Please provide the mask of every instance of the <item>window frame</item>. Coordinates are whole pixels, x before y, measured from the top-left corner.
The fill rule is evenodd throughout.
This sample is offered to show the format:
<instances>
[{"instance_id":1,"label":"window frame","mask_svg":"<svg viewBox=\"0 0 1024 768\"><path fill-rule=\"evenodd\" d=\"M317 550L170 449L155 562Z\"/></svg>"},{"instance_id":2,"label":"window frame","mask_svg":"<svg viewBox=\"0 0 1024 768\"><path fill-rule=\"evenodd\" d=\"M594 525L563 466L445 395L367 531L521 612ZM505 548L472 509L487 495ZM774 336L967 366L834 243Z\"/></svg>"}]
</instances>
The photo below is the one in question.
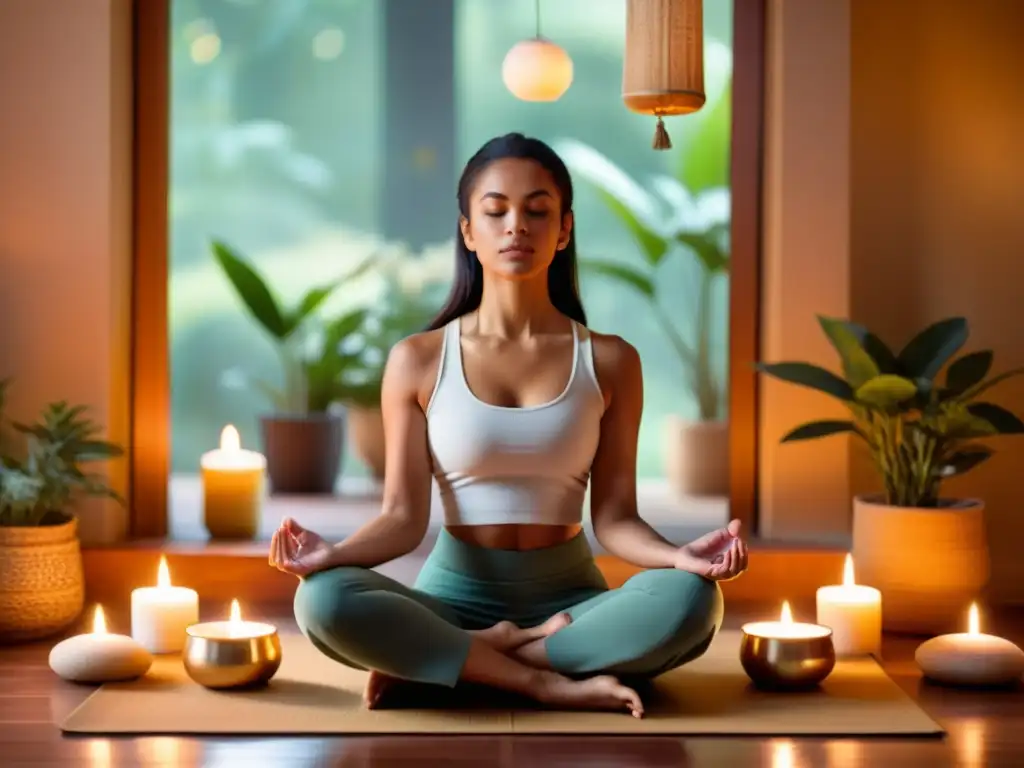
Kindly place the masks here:
<instances>
[{"instance_id":1,"label":"window frame","mask_svg":"<svg viewBox=\"0 0 1024 768\"><path fill-rule=\"evenodd\" d=\"M171 446L170 347L168 318L169 228L167 205L169 180L170 112L170 0L133 0L133 191L130 475L129 486L130 536L134 539L160 539L168 536L168 492ZM758 533L758 447L759 443L758 378L751 364L759 359L761 298L762 204L765 106L766 34L766 0L734 0L733 91L730 182L732 200L729 311L729 431L731 516L740 519L752 536Z\"/></svg>"}]
</instances>

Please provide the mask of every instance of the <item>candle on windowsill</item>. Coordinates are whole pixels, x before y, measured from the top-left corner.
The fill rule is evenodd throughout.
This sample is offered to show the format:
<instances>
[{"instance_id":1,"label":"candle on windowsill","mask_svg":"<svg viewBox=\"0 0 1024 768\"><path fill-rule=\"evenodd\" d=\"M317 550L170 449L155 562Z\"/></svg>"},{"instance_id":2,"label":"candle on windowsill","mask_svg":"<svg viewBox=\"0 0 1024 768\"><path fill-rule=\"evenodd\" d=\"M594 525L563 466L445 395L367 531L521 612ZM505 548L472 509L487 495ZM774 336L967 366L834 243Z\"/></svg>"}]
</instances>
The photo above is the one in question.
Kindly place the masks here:
<instances>
[{"instance_id":1,"label":"candle on windowsill","mask_svg":"<svg viewBox=\"0 0 1024 768\"><path fill-rule=\"evenodd\" d=\"M156 586L135 588L131 594L131 616L132 636L153 654L179 653L184 647L187 627L199 621L199 600L196 591L183 587L172 586L166 557L161 554Z\"/></svg>"},{"instance_id":2,"label":"candle on windowsill","mask_svg":"<svg viewBox=\"0 0 1024 768\"><path fill-rule=\"evenodd\" d=\"M882 601L880 591L872 587L855 584L853 557L847 553L842 584L821 587L816 592L817 623L831 628L833 632L833 642L837 657L848 657L872 655L880 656L882 633Z\"/></svg>"},{"instance_id":3,"label":"candle on windowsill","mask_svg":"<svg viewBox=\"0 0 1024 768\"><path fill-rule=\"evenodd\" d=\"M948 634L929 639L920 645L915 653L915 660L927 679L950 685L981 686L1007 685L1019 682L1024 674L1024 651L1009 640L980 632L980 620L977 604L972 602L968 617L968 632Z\"/></svg>"},{"instance_id":4,"label":"candle on windowsill","mask_svg":"<svg viewBox=\"0 0 1024 768\"><path fill-rule=\"evenodd\" d=\"M226 425L222 431L219 448L203 454L200 461L203 487L203 505L204 523L211 537L217 539L252 539L257 536L264 489L265 457L258 452L242 449L238 431L233 425Z\"/></svg>"}]
</instances>

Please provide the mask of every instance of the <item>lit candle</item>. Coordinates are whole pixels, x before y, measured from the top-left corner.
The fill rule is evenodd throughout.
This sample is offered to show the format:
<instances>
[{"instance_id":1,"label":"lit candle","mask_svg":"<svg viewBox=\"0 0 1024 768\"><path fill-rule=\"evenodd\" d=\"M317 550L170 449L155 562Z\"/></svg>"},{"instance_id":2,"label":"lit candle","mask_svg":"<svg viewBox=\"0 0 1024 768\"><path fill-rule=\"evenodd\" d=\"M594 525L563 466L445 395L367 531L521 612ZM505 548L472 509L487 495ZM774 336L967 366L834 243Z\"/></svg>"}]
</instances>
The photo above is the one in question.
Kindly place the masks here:
<instances>
[{"instance_id":1,"label":"lit candle","mask_svg":"<svg viewBox=\"0 0 1024 768\"><path fill-rule=\"evenodd\" d=\"M1024 673L1024 651L1009 640L980 632L980 623L977 603L972 603L969 610L968 632L944 635L927 640L919 646L915 653L915 660L926 677L937 682L955 685L1001 685L1019 681Z\"/></svg>"},{"instance_id":2,"label":"lit candle","mask_svg":"<svg viewBox=\"0 0 1024 768\"><path fill-rule=\"evenodd\" d=\"M204 523L211 537L229 539L254 539L258 533L266 463L265 457L258 452L242 449L238 431L233 425L226 425L222 431L219 448L205 453L200 460L203 485Z\"/></svg>"},{"instance_id":3,"label":"lit candle","mask_svg":"<svg viewBox=\"0 0 1024 768\"><path fill-rule=\"evenodd\" d=\"M162 555L158 566L157 586L135 588L131 594L131 614L132 636L153 654L178 653L183 649L186 637L185 629L198 621L199 605L197 592L189 588L172 586L166 557Z\"/></svg>"},{"instance_id":4,"label":"lit candle","mask_svg":"<svg viewBox=\"0 0 1024 768\"><path fill-rule=\"evenodd\" d=\"M768 621L748 623L742 626L742 631L750 636L777 639L811 639L827 637L830 633L830 628L815 624L794 622L791 609L788 601L784 601L782 607L779 621Z\"/></svg>"},{"instance_id":5,"label":"lit candle","mask_svg":"<svg viewBox=\"0 0 1024 768\"><path fill-rule=\"evenodd\" d=\"M882 631L882 607L880 591L872 587L856 584L852 556L847 553L842 584L818 588L816 596L817 623L831 628L833 632L833 642L837 656L880 655Z\"/></svg>"},{"instance_id":6,"label":"lit candle","mask_svg":"<svg viewBox=\"0 0 1024 768\"><path fill-rule=\"evenodd\" d=\"M233 599L228 621L207 622L200 624L196 624L188 628L187 633L194 637L217 640L227 640L257 638L276 633L276 627L267 623L242 620L239 600Z\"/></svg>"},{"instance_id":7,"label":"lit candle","mask_svg":"<svg viewBox=\"0 0 1024 768\"><path fill-rule=\"evenodd\" d=\"M54 646L49 653L49 665L54 672L66 680L84 683L102 683L134 679L146 673L152 664L152 656L144 647L131 637L119 634L112 634L107 631L105 616L101 606L97 605L94 612L92 632L67 638Z\"/></svg>"}]
</instances>

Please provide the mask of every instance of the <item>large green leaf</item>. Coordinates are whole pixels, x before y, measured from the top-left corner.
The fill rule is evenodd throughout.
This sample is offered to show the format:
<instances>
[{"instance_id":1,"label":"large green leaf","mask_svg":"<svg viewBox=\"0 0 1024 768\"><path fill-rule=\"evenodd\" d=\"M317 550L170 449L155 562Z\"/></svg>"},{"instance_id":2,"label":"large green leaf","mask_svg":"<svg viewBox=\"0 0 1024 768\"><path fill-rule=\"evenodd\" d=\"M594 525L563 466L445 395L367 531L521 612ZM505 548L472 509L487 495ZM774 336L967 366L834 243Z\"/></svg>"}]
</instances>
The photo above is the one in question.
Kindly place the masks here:
<instances>
[{"instance_id":1,"label":"large green leaf","mask_svg":"<svg viewBox=\"0 0 1024 768\"><path fill-rule=\"evenodd\" d=\"M876 335L860 324L850 321L844 321L846 326L856 337L861 345L875 362L881 373L888 373L902 375L903 373L895 353Z\"/></svg>"},{"instance_id":2,"label":"large green leaf","mask_svg":"<svg viewBox=\"0 0 1024 768\"><path fill-rule=\"evenodd\" d=\"M674 235L677 242L692 249L696 254L707 272L714 274L727 271L729 264L728 256L722 250L712 236L706 233L698 232L681 232Z\"/></svg>"},{"instance_id":3,"label":"large green leaf","mask_svg":"<svg viewBox=\"0 0 1024 768\"><path fill-rule=\"evenodd\" d=\"M778 363L762 363L755 366L758 371L784 381L820 391L844 401L852 401L854 395L853 390L847 382L825 369L812 364L800 362L782 362Z\"/></svg>"},{"instance_id":4,"label":"large green leaf","mask_svg":"<svg viewBox=\"0 0 1024 768\"><path fill-rule=\"evenodd\" d=\"M844 320L822 316L818 317L820 325L841 358L844 374L847 380L854 389L859 387L880 374L879 366L861 344L859 337Z\"/></svg>"},{"instance_id":5,"label":"large green leaf","mask_svg":"<svg viewBox=\"0 0 1024 768\"><path fill-rule=\"evenodd\" d=\"M966 355L954 361L946 371L946 387L950 395L959 395L982 381L991 368L994 353L990 350L981 350Z\"/></svg>"},{"instance_id":6,"label":"large green leaf","mask_svg":"<svg viewBox=\"0 0 1024 768\"><path fill-rule=\"evenodd\" d=\"M269 334L279 341L286 339L289 333L288 326L278 303L273 296L266 282L258 272L226 244L215 241L212 245L215 258L251 315Z\"/></svg>"},{"instance_id":7,"label":"large green leaf","mask_svg":"<svg viewBox=\"0 0 1024 768\"><path fill-rule=\"evenodd\" d=\"M820 438L846 432L856 432L856 427L853 422L846 420L821 420L807 423L793 429L781 439L782 443Z\"/></svg>"},{"instance_id":8,"label":"large green leaf","mask_svg":"<svg viewBox=\"0 0 1024 768\"><path fill-rule=\"evenodd\" d=\"M898 360L906 376L913 378L919 377L934 378L946 363L951 359L967 340L969 333L967 321L962 316L936 322L919 333L899 353Z\"/></svg>"},{"instance_id":9,"label":"large green leaf","mask_svg":"<svg viewBox=\"0 0 1024 768\"><path fill-rule=\"evenodd\" d=\"M659 264L668 250L669 246L667 240L649 227L624 203L620 199L603 187L595 187L598 195L609 209L629 231L640 246L643 254L648 263L654 266Z\"/></svg>"},{"instance_id":10,"label":"large green leaf","mask_svg":"<svg viewBox=\"0 0 1024 768\"><path fill-rule=\"evenodd\" d=\"M917 387L914 382L902 377L890 374L882 374L877 376L860 386L856 391L856 400L862 403L884 409L890 409L914 397L917 393Z\"/></svg>"},{"instance_id":11,"label":"large green leaf","mask_svg":"<svg viewBox=\"0 0 1024 768\"><path fill-rule=\"evenodd\" d=\"M638 271L629 266L616 262L598 259L581 259L579 263L582 270L609 277L628 284L650 299L654 298L656 290L653 281Z\"/></svg>"},{"instance_id":12,"label":"large green leaf","mask_svg":"<svg viewBox=\"0 0 1024 768\"><path fill-rule=\"evenodd\" d=\"M968 405L967 410L973 416L983 420L989 424L1000 434L1024 434L1024 422L1014 414L1002 407L992 403L980 402Z\"/></svg>"},{"instance_id":13,"label":"large green leaf","mask_svg":"<svg viewBox=\"0 0 1024 768\"><path fill-rule=\"evenodd\" d=\"M700 123L685 142L680 142L681 148L678 155L678 171L676 175L683 184L695 194L709 188L730 186L730 168L729 153L732 134L732 78L730 78L718 99L712 105L706 105L702 115L698 117Z\"/></svg>"}]
</instances>

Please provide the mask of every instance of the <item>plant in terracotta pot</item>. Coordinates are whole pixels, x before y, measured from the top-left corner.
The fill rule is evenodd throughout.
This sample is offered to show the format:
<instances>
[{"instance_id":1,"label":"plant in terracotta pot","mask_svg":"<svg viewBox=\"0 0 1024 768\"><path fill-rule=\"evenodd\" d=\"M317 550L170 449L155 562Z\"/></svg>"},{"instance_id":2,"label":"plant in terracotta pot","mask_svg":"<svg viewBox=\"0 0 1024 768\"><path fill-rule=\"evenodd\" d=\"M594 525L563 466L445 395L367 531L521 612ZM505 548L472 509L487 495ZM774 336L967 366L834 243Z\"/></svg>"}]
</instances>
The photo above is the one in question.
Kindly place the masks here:
<instances>
[{"instance_id":1,"label":"plant in terracotta pot","mask_svg":"<svg viewBox=\"0 0 1024 768\"><path fill-rule=\"evenodd\" d=\"M282 383L278 385L245 376L242 381L264 393L274 411L262 417L260 423L270 488L273 493L318 494L333 493L341 466L344 425L343 413L334 406L344 398L339 396L340 379L352 363L352 356L341 347L344 339L362 324L361 309L326 322L316 314L337 289L366 271L373 263L374 257L365 260L349 273L330 283L311 288L293 306L287 307L274 295L265 277L249 262L223 242L213 242L212 247L214 256L250 316L273 343L281 364Z\"/></svg>"},{"instance_id":2,"label":"plant in terracotta pot","mask_svg":"<svg viewBox=\"0 0 1024 768\"><path fill-rule=\"evenodd\" d=\"M850 420L825 419L798 426L782 438L783 443L843 434L853 435L870 454L884 489L880 494L857 496L854 501L853 552L859 581L879 588L883 594L884 626L890 630L917 633L939 633L960 624L964 607L986 584L990 575L983 500L947 498L941 494L942 482L972 470L994 453L985 438L1024 433L1024 422L1010 411L982 397L995 385L1024 371L1016 368L990 377L994 354L986 349L957 356L969 337L968 322L962 318L946 319L928 326L896 353L863 325L821 316L818 321L841 359L843 376L806 362L765 363L757 366L762 373L836 397L850 410Z\"/></svg>"},{"instance_id":3,"label":"plant in terracotta pot","mask_svg":"<svg viewBox=\"0 0 1024 768\"><path fill-rule=\"evenodd\" d=\"M633 236L642 258L639 264L601 258L581 258L581 270L606 276L642 296L669 342L697 405L696 419L669 418L665 426L667 479L680 495L727 495L729 486L729 458L726 361L714 344L715 327L722 325L727 313L727 287L730 262L730 195L725 187L708 187L694 195L679 177L654 177L648 191L596 150L578 142L561 142L558 149L571 171L594 188L611 215ZM673 314L690 307L689 331L681 330L662 302L666 301L659 288L666 283L659 273L671 259L692 257L692 296L682 301L676 293L671 296Z\"/></svg>"},{"instance_id":4,"label":"plant in terracotta pot","mask_svg":"<svg viewBox=\"0 0 1024 768\"><path fill-rule=\"evenodd\" d=\"M80 496L103 496L121 500L117 493L108 487L101 476L87 471L82 465L114 459L124 454L120 445L97 439L99 427L86 416L85 408L61 402L48 405L34 424L12 423L19 445L11 446L5 429L0 454L0 641L13 643L53 636L70 626L81 613L84 599L84 582L76 519L70 510ZM6 426L2 417L8 381L0 381L0 427Z\"/></svg>"}]
</instances>

